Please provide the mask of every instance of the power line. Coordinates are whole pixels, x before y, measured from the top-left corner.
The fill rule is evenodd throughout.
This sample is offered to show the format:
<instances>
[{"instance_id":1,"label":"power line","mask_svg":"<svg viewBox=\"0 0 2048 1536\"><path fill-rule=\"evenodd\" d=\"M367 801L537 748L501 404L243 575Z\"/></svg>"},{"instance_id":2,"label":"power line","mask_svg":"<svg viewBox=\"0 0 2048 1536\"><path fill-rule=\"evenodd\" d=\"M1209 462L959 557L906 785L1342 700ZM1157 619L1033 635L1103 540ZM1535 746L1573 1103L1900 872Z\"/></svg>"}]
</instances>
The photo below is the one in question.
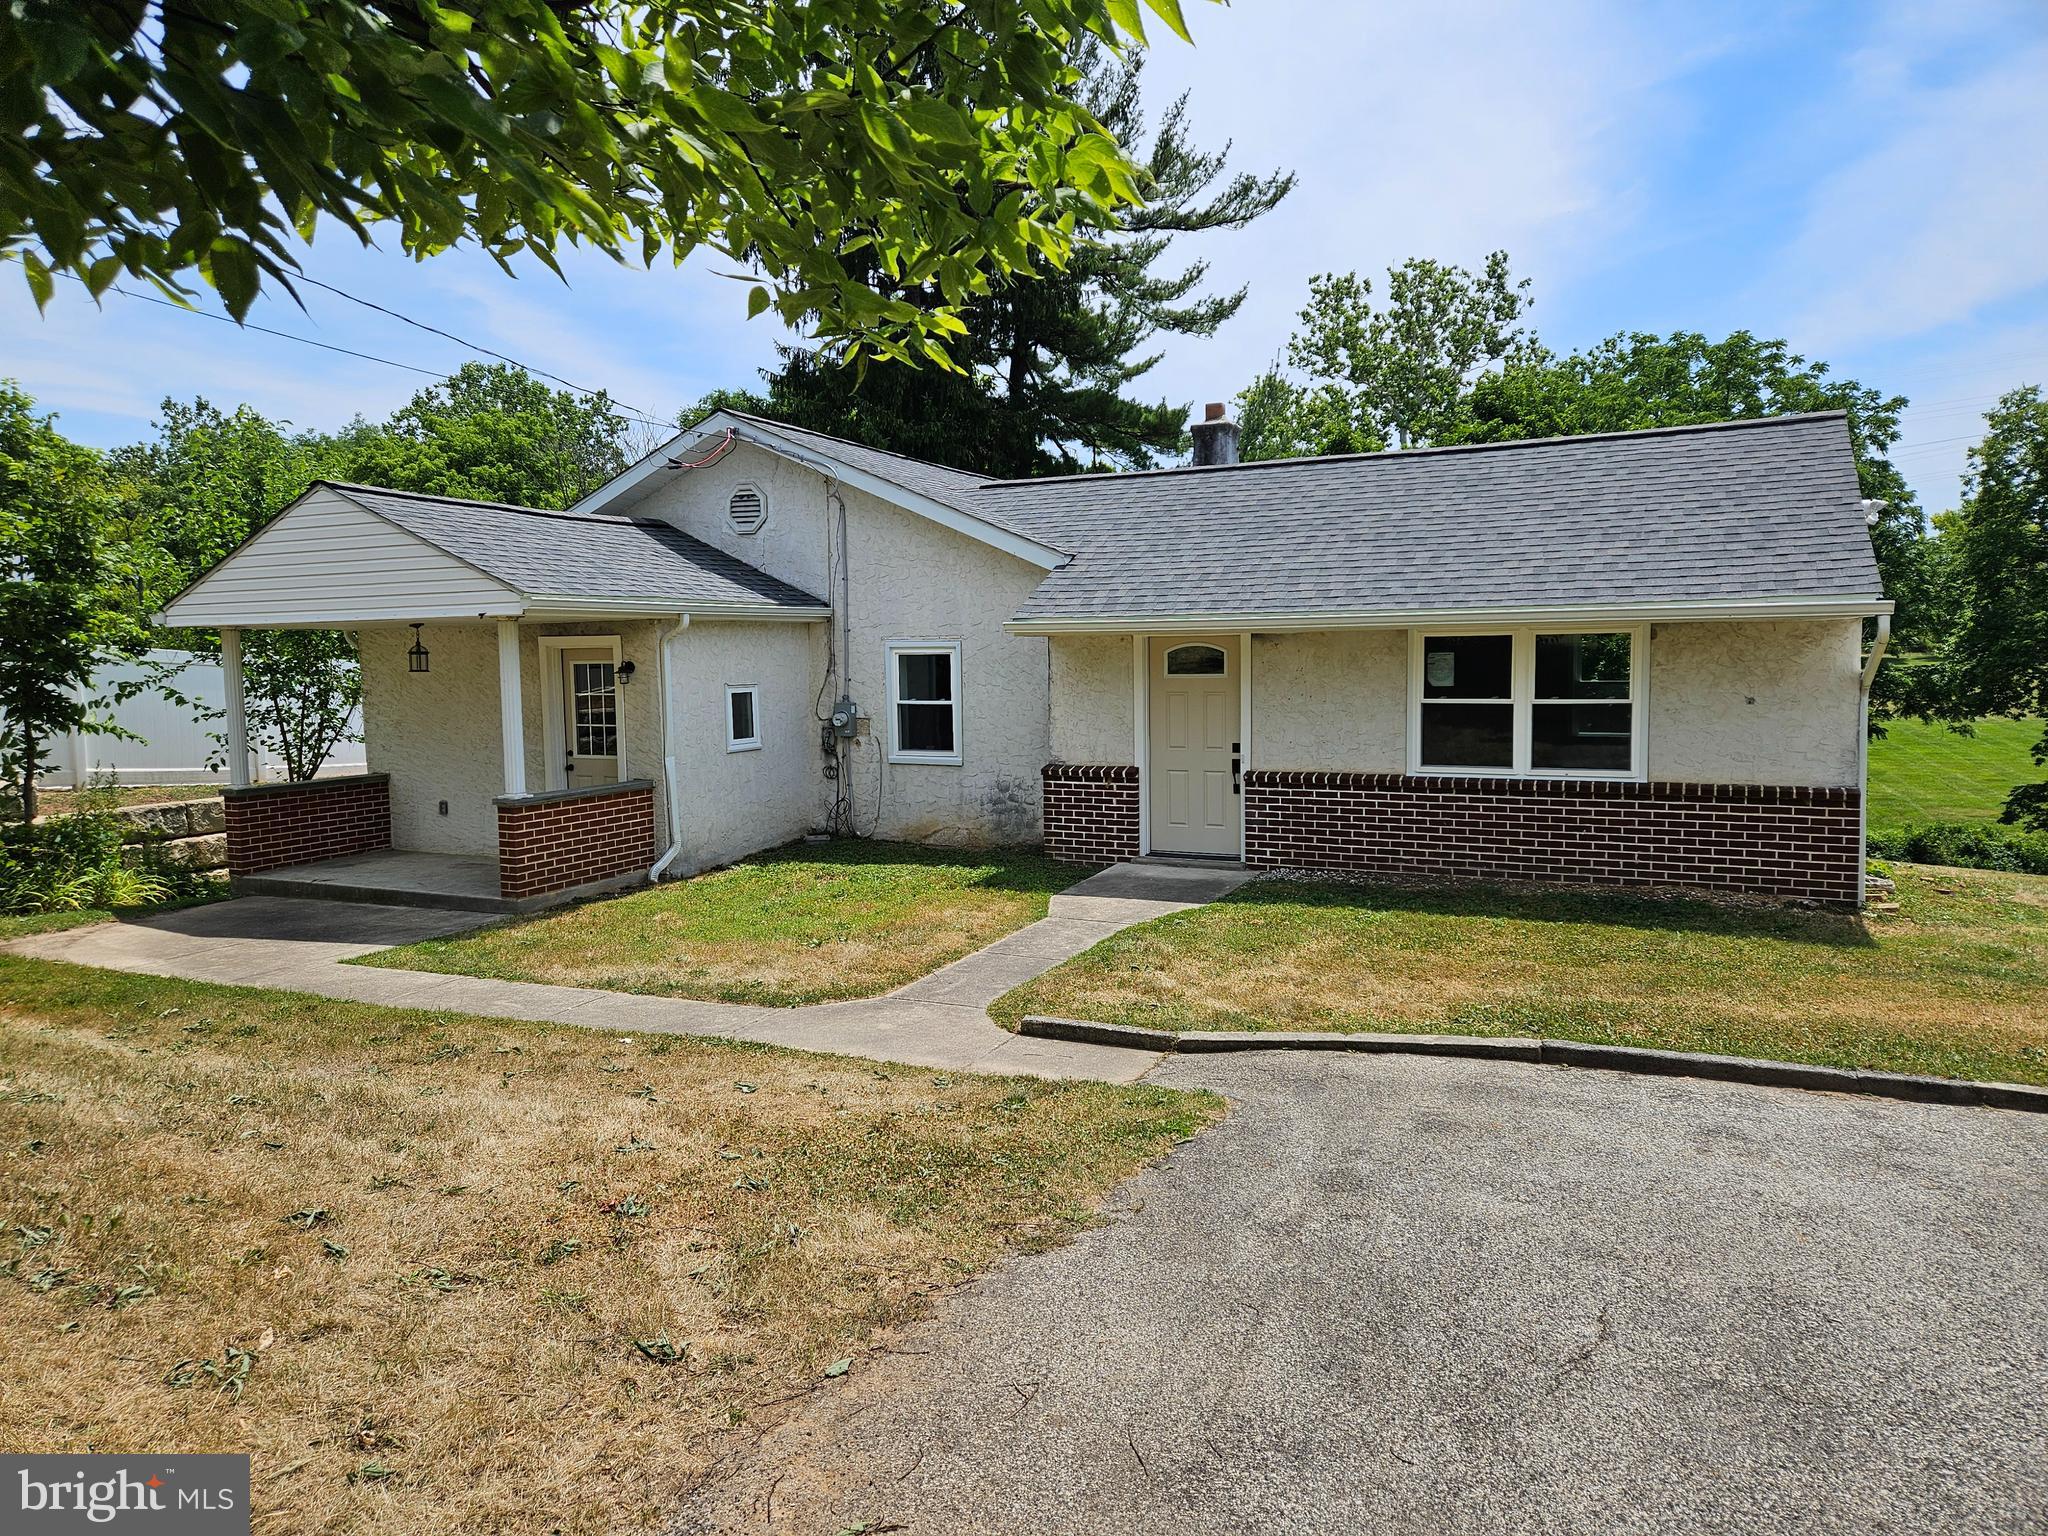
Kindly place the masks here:
<instances>
[{"instance_id":1,"label":"power line","mask_svg":"<svg viewBox=\"0 0 2048 1536\"><path fill-rule=\"evenodd\" d=\"M235 320L230 316L196 308L159 297L112 284L108 291L191 315L235 326L239 330L253 331L308 346L376 363L445 382L453 377L452 373L430 369L265 326L254 322ZM448 336L459 344L500 359L531 373L541 373L545 377L561 383L574 392L588 397L603 392L585 391L551 374L528 368L525 364L465 341L458 337ZM616 413L627 420L667 432L675 431L675 423L654 419L627 409L621 409ZM60 274L82 283L82 279L68 272ZM422 329L432 330L432 327L421 325ZM362 304L370 301L356 300Z\"/></svg>"},{"instance_id":2,"label":"power line","mask_svg":"<svg viewBox=\"0 0 2048 1536\"><path fill-rule=\"evenodd\" d=\"M604 395L622 407L622 415L636 412L640 409L618 400L603 389L594 390L576 384L560 376L493 349L468 340L442 328L423 322L382 304L363 298L324 281L298 273L290 281L309 284L428 333L438 336L481 354L520 368L529 373L560 384L573 392L587 396ZM633 419L648 420L643 414Z\"/></svg>"}]
</instances>

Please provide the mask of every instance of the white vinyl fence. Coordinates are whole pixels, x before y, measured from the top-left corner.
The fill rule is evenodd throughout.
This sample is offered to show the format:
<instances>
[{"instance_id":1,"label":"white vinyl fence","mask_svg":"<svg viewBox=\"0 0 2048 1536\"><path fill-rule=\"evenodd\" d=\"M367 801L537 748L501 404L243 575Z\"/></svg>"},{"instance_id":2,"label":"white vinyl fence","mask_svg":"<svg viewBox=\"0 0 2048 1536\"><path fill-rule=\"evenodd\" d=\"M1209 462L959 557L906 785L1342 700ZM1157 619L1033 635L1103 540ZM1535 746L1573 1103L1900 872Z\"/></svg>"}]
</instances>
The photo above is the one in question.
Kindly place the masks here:
<instances>
[{"instance_id":1,"label":"white vinyl fence","mask_svg":"<svg viewBox=\"0 0 2048 1536\"><path fill-rule=\"evenodd\" d=\"M169 685L193 701L192 707L174 704L154 692L143 692L111 708L114 720L143 740L74 733L64 742L56 744L41 780L45 787L66 788L97 780L140 785L226 782L226 767L208 768L209 759L222 759L225 748L213 737L224 734L225 683L222 668L212 661L194 660ZM363 771L367 762L361 740L338 742L321 769L322 775ZM255 780L284 777L283 762L253 748L252 773ZM141 664L124 664L110 669L99 680L95 693L142 676ZM183 660L182 652L152 651L150 662ZM349 735L361 735L360 714L351 719Z\"/></svg>"}]
</instances>

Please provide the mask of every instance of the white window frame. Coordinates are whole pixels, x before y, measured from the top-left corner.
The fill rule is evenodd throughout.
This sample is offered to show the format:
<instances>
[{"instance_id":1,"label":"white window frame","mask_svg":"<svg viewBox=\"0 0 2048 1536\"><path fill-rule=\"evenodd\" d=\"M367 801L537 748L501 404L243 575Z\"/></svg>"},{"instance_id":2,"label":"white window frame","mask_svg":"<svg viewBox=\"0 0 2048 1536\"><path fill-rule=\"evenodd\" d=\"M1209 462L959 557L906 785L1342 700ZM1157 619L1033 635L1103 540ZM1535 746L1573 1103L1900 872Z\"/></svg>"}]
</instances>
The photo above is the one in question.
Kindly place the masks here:
<instances>
[{"instance_id":1,"label":"white window frame","mask_svg":"<svg viewBox=\"0 0 2048 1536\"><path fill-rule=\"evenodd\" d=\"M941 642L894 640L885 644L886 660L889 744L888 761L893 764L962 765L964 758L963 709L964 680L960 642ZM904 749L900 743L900 657L916 655L947 655L951 660L952 697L951 702L954 750L946 753ZM937 701L910 701L916 703L932 704Z\"/></svg>"},{"instance_id":2,"label":"white window frame","mask_svg":"<svg viewBox=\"0 0 2048 1536\"><path fill-rule=\"evenodd\" d=\"M1647 778L1647 746L1649 625L1579 624L1519 625L1442 625L1410 629L1407 741L1407 769L1412 776L1607 780L1643 783ZM1424 764L1421 760L1425 641L1429 636L1508 635L1511 643L1512 766L1468 766ZM1533 768L1533 708L1538 702L1627 703L1630 707L1630 765L1628 770ZM1625 698L1603 700L1539 701L1534 697L1536 636L1552 634L1626 634L1630 641L1629 692Z\"/></svg>"},{"instance_id":3,"label":"white window frame","mask_svg":"<svg viewBox=\"0 0 2048 1536\"><path fill-rule=\"evenodd\" d=\"M755 684L742 685L725 685L724 693L726 747L727 753L735 753L760 750L762 745L760 733L759 686ZM750 716L754 734L749 738L738 738L733 733L732 700L742 693L750 698Z\"/></svg>"}]
</instances>

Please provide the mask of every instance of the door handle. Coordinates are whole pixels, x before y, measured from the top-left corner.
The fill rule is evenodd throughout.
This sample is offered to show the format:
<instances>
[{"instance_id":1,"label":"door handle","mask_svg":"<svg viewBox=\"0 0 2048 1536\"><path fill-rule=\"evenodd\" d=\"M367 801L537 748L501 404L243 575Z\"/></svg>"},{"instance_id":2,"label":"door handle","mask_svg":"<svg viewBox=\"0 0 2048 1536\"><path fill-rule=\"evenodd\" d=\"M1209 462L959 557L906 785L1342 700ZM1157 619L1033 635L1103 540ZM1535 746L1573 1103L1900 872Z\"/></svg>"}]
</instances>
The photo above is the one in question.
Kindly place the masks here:
<instances>
[{"instance_id":1,"label":"door handle","mask_svg":"<svg viewBox=\"0 0 2048 1536\"><path fill-rule=\"evenodd\" d=\"M1231 764L1232 782L1233 795L1241 795L1241 758L1233 756Z\"/></svg>"}]
</instances>

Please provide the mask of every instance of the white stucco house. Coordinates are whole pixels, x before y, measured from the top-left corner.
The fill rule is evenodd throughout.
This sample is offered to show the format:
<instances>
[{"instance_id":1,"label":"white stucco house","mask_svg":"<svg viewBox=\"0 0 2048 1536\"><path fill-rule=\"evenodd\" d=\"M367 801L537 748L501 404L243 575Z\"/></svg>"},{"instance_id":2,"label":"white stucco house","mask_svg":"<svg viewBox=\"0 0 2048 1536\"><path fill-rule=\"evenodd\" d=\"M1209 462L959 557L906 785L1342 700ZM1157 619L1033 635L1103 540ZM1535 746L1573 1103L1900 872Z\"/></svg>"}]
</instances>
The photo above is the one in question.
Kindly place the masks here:
<instances>
[{"instance_id":1,"label":"white stucco house","mask_svg":"<svg viewBox=\"0 0 2048 1536\"><path fill-rule=\"evenodd\" d=\"M1038 842L1073 862L1168 856L1390 875L1696 885L1854 904L1862 897L1865 710L1888 618L1841 414L1509 444L1238 464L1235 427L1212 406L1190 468L996 482L733 412L710 415L565 513L319 484L167 607L162 623L223 631L235 732L242 628L346 627L361 634L368 776L229 790L231 865L246 888L376 894L512 909L718 865L820 828L944 843Z\"/></svg>"}]
</instances>

